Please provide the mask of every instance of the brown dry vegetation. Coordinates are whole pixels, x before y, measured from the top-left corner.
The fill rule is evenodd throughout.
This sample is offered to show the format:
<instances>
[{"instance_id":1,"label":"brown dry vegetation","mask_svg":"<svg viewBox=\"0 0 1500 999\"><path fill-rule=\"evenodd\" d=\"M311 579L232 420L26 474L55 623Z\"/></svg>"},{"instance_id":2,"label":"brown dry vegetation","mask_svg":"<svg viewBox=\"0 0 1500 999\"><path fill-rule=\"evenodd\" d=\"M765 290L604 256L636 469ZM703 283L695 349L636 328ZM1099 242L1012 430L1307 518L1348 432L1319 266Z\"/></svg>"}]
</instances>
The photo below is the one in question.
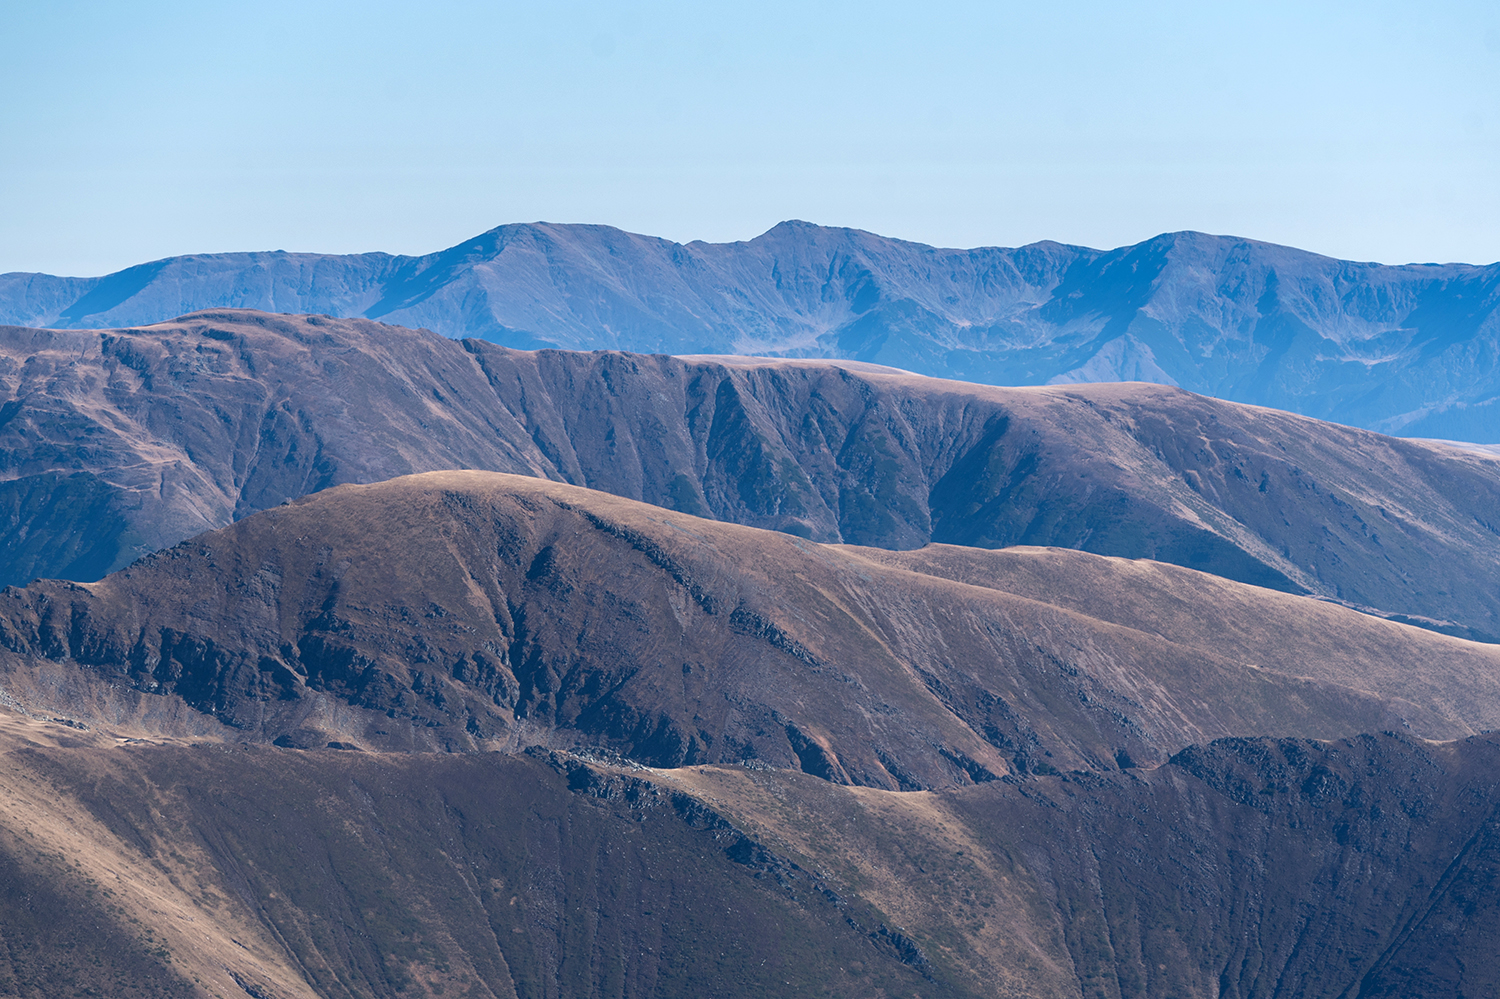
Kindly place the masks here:
<instances>
[{"instance_id":1,"label":"brown dry vegetation","mask_svg":"<svg viewBox=\"0 0 1500 999\"><path fill-rule=\"evenodd\" d=\"M214 312L143 331L78 334L10 330L0 437L11 571L65 563L83 577L207 526L236 523L166 548L94 583L43 581L0 592L0 996L338 997L913 996L1459 996L1500 988L1500 786L1500 648L1434 632L1495 635L1499 478L1494 460L1139 385L1010 390L936 382L855 364L517 352L361 322ZM1350 610L1346 603L1418 619L1425 629Z\"/></svg>"},{"instance_id":2,"label":"brown dry vegetation","mask_svg":"<svg viewBox=\"0 0 1500 999\"><path fill-rule=\"evenodd\" d=\"M696 799L635 780L615 791L586 785L577 762L500 754L445 756L296 751L223 744L106 746L110 737L0 714L0 941L0 991L19 996L460 996L534 999L563 996L702 995L962 995L902 959L910 941L883 926L880 913L861 900L839 904L796 868L769 854Z\"/></svg>"},{"instance_id":3,"label":"brown dry vegetation","mask_svg":"<svg viewBox=\"0 0 1500 999\"><path fill-rule=\"evenodd\" d=\"M1390 727L1444 738L1491 725L1500 650L1172 566L1052 549L887 551L835 545L703 519L537 478L445 471L322 492L165 551L97 584L42 583L4 593L0 632L7 647L0 714L0 990L20 996L664 996L1190 996L1470 994L1500 982L1484 955L1497 951L1497 745L1488 736L1436 746L1408 736L1355 734Z\"/></svg>"},{"instance_id":4,"label":"brown dry vegetation","mask_svg":"<svg viewBox=\"0 0 1500 999\"><path fill-rule=\"evenodd\" d=\"M429 470L471 468L540 476L717 519L840 542L907 550L932 541L992 548L1019 544L1070 547L1113 556L1156 559L1294 593L1304 591L1478 639L1500 635L1500 605L1490 582L1500 574L1500 464L1491 457L1381 435L1152 385L1084 385L1010 389L934 380L860 364L513 350L370 322L223 310L140 329L103 331L0 330L0 581L24 582L38 576L93 580L147 552L317 489Z\"/></svg>"},{"instance_id":5,"label":"brown dry vegetation","mask_svg":"<svg viewBox=\"0 0 1500 999\"><path fill-rule=\"evenodd\" d=\"M334 741L390 750L598 746L661 766L755 760L841 782L900 790L961 785L1017 774L1156 765L1189 744L1240 734L1331 738L1398 727L1432 739L1460 736L1500 722L1500 650L1373 618L1322 601L1285 595L1184 570L1045 549L983 552L939 546L908 554L824 546L778 533L724 524L539 479L479 472L442 472L326 491L182 544L93 585L47 582L0 594L0 637L17 683L77 718L91 701L67 691L48 701L43 677L115 684L105 718L115 723L181 700L205 715L200 732L224 725L244 738L318 749Z\"/></svg>"},{"instance_id":6,"label":"brown dry vegetation","mask_svg":"<svg viewBox=\"0 0 1500 999\"><path fill-rule=\"evenodd\" d=\"M1496 980L1482 959L1500 935L1484 886L1494 877L1495 745L1355 735L1393 727L1444 738L1492 725L1500 650L1172 566L1049 549L888 551L833 545L701 519L537 478L447 471L326 491L183 544L95 584L42 583L4 593L0 635L9 650L0 697L1 986L19 995L488 996L764 995L1061 996L1443 994Z\"/></svg>"},{"instance_id":7,"label":"brown dry vegetation","mask_svg":"<svg viewBox=\"0 0 1500 999\"><path fill-rule=\"evenodd\" d=\"M0 711L0 937L0 988L13 995L384 996L952 996L1387 996L1480 994L1499 983L1496 809L1500 746L1487 737L1437 747L1389 735L1338 742L1233 739L1186 751L1164 767L915 792L843 787L796 772L706 766L652 771L561 754L374 754L223 745L109 744L112 734L29 720Z\"/></svg>"}]
</instances>

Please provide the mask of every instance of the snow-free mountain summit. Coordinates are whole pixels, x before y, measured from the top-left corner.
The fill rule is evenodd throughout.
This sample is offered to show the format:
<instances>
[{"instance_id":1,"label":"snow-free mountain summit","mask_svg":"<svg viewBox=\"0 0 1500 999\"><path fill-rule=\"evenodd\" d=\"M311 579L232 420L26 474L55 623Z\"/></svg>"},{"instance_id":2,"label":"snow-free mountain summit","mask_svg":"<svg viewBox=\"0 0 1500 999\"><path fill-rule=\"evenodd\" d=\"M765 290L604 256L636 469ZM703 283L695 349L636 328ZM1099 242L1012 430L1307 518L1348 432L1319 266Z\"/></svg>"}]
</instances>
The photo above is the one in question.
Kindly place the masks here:
<instances>
[{"instance_id":1,"label":"snow-free mountain summit","mask_svg":"<svg viewBox=\"0 0 1500 999\"><path fill-rule=\"evenodd\" d=\"M106 331L0 330L0 458L11 477L0 482L0 584L51 576L89 582L150 552L311 492L423 471L482 469L562 481L688 513L828 542L911 549L932 541L985 548L1024 544L1078 548L1101 555L1155 559L1286 592L1310 593L1486 641L1500 640L1500 603L1491 583L1500 573L1500 460L1467 450L1391 437L1144 383L1005 388L935 380L856 362L524 351L365 321L220 309L145 328Z\"/></svg>"},{"instance_id":2,"label":"snow-free mountain summit","mask_svg":"<svg viewBox=\"0 0 1500 999\"><path fill-rule=\"evenodd\" d=\"M370 318L513 346L837 358L871 361L938 377L1011 385L1128 380L1151 381L1400 435L1500 442L1500 265L1356 263L1246 239L1181 231L1109 251L1045 242L1014 248L942 249L853 230L786 221L749 242L681 244L597 225L518 224L501 226L440 252L423 256L242 253L173 257L95 278L0 274L0 324L103 329L156 323L199 309L228 307Z\"/></svg>"}]
</instances>

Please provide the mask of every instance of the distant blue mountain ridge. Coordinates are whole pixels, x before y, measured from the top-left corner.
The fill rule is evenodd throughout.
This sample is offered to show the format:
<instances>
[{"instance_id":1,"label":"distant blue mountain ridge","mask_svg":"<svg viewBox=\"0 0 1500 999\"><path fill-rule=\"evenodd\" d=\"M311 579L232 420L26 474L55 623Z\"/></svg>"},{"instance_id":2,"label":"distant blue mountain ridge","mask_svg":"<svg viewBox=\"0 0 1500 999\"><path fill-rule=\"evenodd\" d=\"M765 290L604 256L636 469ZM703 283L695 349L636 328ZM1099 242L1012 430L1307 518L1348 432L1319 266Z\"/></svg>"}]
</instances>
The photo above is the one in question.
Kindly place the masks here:
<instances>
[{"instance_id":1,"label":"distant blue mountain ridge","mask_svg":"<svg viewBox=\"0 0 1500 999\"><path fill-rule=\"evenodd\" d=\"M948 249L791 220L745 242L681 244L598 225L515 224L498 227L448 249L424 256L267 252L188 255L142 264L99 278L72 278L26 273L0 274L0 324L67 328L143 326L197 310L226 307L364 317L523 348L844 358L878 363L938 377L1007 385L1134 380L1171 384L1218 398L1263 405L1404 436L1500 443L1500 265L1357 263L1246 239L1180 231L1110 251L1046 242L1014 248Z\"/></svg>"}]
</instances>

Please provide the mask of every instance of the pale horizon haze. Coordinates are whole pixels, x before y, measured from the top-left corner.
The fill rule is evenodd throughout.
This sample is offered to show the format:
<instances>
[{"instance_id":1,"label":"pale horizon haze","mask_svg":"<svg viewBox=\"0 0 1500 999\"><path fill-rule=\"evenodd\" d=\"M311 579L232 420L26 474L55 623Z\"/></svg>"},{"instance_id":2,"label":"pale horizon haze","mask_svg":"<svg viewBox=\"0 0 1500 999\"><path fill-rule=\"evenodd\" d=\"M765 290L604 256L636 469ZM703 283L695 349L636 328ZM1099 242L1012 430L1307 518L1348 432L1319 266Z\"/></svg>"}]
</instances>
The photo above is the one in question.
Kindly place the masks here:
<instances>
[{"instance_id":1,"label":"pale horizon haze","mask_svg":"<svg viewBox=\"0 0 1500 999\"><path fill-rule=\"evenodd\" d=\"M428 253L508 221L595 222L684 242L746 240L791 217L943 246L1016 245L1046 239L1110 249L1183 228L1248 237L1344 258L1392 263L1500 260L1500 7L1474 2L1405 3L867 4L503 3L163 2L122 5L65 0L50 5L7 5L0 30L0 270L88 276L175 254L259 250Z\"/></svg>"}]
</instances>

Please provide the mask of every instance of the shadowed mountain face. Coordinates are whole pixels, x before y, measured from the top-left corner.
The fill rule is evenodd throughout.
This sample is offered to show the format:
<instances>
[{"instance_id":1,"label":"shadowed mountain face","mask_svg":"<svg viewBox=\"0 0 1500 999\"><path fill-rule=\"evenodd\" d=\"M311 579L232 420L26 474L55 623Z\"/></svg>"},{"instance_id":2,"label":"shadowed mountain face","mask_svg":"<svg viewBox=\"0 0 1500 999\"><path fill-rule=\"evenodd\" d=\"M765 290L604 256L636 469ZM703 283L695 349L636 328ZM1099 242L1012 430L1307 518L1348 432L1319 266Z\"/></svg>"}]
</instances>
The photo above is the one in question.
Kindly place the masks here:
<instances>
[{"instance_id":1,"label":"shadowed mountain face","mask_svg":"<svg viewBox=\"0 0 1500 999\"><path fill-rule=\"evenodd\" d=\"M226 312L201 314L147 330L79 331L0 330L0 506L5 581L23 583L40 575L91 581L147 552L321 488L443 468L489 469L569 482L676 510L827 541L909 550L933 541L989 548L1020 544L1072 547L1100 554L1165 561L1270 588L1309 593L1481 639L1499 634L1500 464L1492 455L1391 438L1150 385L1006 389L931 380L859 364L519 351L363 321Z\"/></svg>"},{"instance_id":2,"label":"shadowed mountain face","mask_svg":"<svg viewBox=\"0 0 1500 999\"><path fill-rule=\"evenodd\" d=\"M0 322L79 329L156 323L190 311L226 307L367 317L510 345L680 353L749 353L870 360L932 376L1000 384L1142 380L1404 435L1500 442L1500 265L1383 265L1342 261L1255 241L1190 232L1166 234L1134 246L1102 251L1045 242L1019 248L941 249L850 230L787 222L746 243L683 245L600 226L506 225L427 257L261 253L187 256L143 264L99 279L0 274Z\"/></svg>"},{"instance_id":3,"label":"shadowed mountain face","mask_svg":"<svg viewBox=\"0 0 1500 999\"><path fill-rule=\"evenodd\" d=\"M329 490L159 553L94 585L42 582L0 594L0 631L12 696L92 721L179 700L201 714L195 731L310 748L346 743L392 750L596 746L660 766L752 761L841 783L899 790L981 783L1010 775L1157 765L1187 745L1225 736L1272 734L1332 738L1393 727L1445 739L1500 725L1500 648L1452 639L1313 600L1215 579L1188 570L1043 548L988 552L934 546L915 553L820 546L791 536L710 521L535 478L447 471ZM95 689L86 697L46 688L62 676Z\"/></svg>"},{"instance_id":4,"label":"shadowed mountain face","mask_svg":"<svg viewBox=\"0 0 1500 999\"><path fill-rule=\"evenodd\" d=\"M561 754L373 755L217 745L147 746L0 713L0 786L10 807L0 813L0 986L15 995L363 997L709 995L1136 997L1168 995L1378 997L1485 995L1500 984L1500 914L1496 902L1500 749L1489 736L1437 747L1386 735L1331 743L1233 739L1185 751L1164 767L907 793L837 786L799 773L715 767L654 771L613 767Z\"/></svg>"}]
</instances>

